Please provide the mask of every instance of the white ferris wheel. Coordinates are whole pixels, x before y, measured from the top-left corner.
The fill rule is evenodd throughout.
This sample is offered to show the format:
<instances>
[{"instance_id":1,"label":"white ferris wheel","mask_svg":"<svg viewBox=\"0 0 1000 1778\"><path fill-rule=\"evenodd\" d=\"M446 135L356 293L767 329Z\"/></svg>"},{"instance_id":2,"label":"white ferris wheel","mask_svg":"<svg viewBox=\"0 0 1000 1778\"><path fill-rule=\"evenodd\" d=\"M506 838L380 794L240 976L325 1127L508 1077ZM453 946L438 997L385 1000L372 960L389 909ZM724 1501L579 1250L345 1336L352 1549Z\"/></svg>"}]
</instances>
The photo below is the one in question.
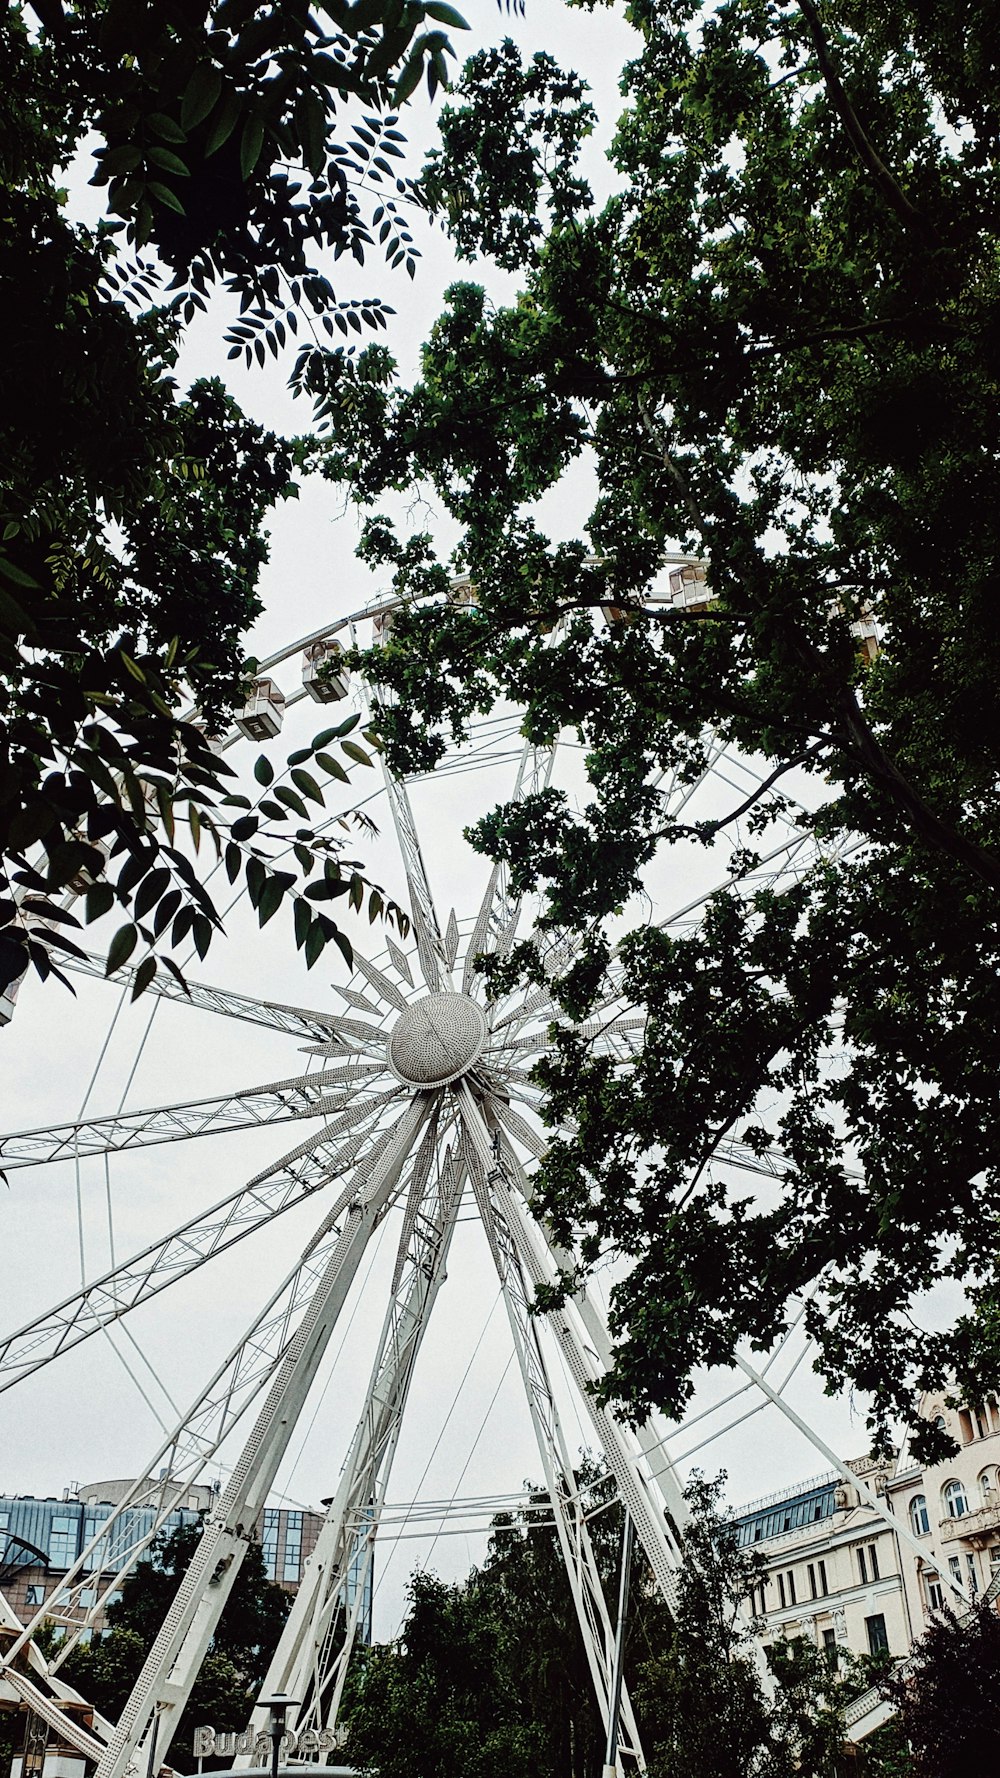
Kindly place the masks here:
<instances>
[{"instance_id":1,"label":"white ferris wheel","mask_svg":"<svg viewBox=\"0 0 1000 1778\"><path fill-rule=\"evenodd\" d=\"M592 1388L612 1361L602 1300L587 1286L555 1313L532 1314L533 1294L572 1262L532 1211L532 1173L547 1144L534 1072L557 1009L544 986L488 998L475 958L504 955L531 927L534 909L513 895L503 866L493 867L473 910L436 907L410 786L381 769L382 829L394 840L413 927L406 941L371 927L372 960L356 945L355 969L330 1003L303 1006L188 980L189 995L161 973L151 993L292 1041L287 1077L205 1098L106 1111L0 1137L0 1165L6 1174L62 1158L118 1157L134 1169L138 1149L286 1123L296 1126L288 1150L248 1178L211 1170L226 1185L173 1229L153 1228L135 1250L0 1339L0 1393L15 1387L186 1279L212 1284L212 1262L246 1241L265 1249L278 1221L301 1206L308 1237L145 1461L130 1488L67 1573L60 1590L23 1628L0 1596L0 1694L21 1701L96 1766L96 1778L159 1770L252 1536L308 1405L364 1260L380 1230L392 1229L396 1248L360 1415L334 1455L343 1468L268 1674L267 1689L298 1700L290 1725L321 1762L330 1745L413 1376L459 1219L476 1218L490 1255L601 1714L620 1723L616 1761L643 1769L643 1753L626 1688L618 1699L615 1605L605 1598L575 1477L559 1390L571 1389L590 1446L606 1463L655 1582L669 1605L674 1596L686 1510L677 1464L762 1409L786 1415L845 1476L845 1467L785 1395L806 1351L800 1320L763 1364L741 1354L729 1386L696 1404L681 1427L652 1419L635 1432L599 1401ZM90 1715L60 1668L197 1479L213 1472L223 1450L228 1474L135 1687L117 1724ZM524 745L517 710L501 710L479 724L432 776L445 793L432 845L460 851L461 829L446 836L450 785L458 775L483 787L479 810L579 774L579 748ZM387 600L322 626L264 662L255 694L226 745L276 733L284 708L306 698L362 700L362 692L317 671L348 639L368 646L388 633L395 601ZM659 782L666 813L748 795L763 774L710 739L705 770L696 782ZM745 892L799 873L816 857L815 841L792 807L777 820ZM609 989L585 1034L626 1071L642 1038L642 1017L623 999L612 968ZM652 906L648 917L678 932L696 924L715 884L709 877ZM732 1132L718 1145L717 1164L742 1179L780 1169L781 1156L759 1157ZM702 565L677 560L664 595L679 605L706 598ZM67 1636L47 1660L30 1639L43 1619L63 1616ZM556 974L573 954L566 940L541 939L547 971ZM287 700L274 680L302 657L304 682ZM132 972L122 969L110 980L127 993ZM127 1532L145 1507L142 1535Z\"/></svg>"}]
</instances>

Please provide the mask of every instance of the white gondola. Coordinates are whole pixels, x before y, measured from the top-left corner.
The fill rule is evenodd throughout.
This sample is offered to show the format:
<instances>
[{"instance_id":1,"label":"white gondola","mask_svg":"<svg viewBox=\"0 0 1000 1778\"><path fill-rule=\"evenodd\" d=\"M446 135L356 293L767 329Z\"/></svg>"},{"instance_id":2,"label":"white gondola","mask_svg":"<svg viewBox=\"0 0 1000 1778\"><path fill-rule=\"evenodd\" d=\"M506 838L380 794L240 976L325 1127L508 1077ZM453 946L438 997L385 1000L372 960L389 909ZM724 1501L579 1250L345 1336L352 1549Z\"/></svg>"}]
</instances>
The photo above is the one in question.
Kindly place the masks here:
<instances>
[{"instance_id":1,"label":"white gondola","mask_svg":"<svg viewBox=\"0 0 1000 1778\"><path fill-rule=\"evenodd\" d=\"M689 561L672 568L669 573L670 602L679 608L697 613L707 610L713 601L708 584L707 569L704 563Z\"/></svg>"},{"instance_id":2,"label":"white gondola","mask_svg":"<svg viewBox=\"0 0 1000 1778\"><path fill-rule=\"evenodd\" d=\"M318 703L330 703L338 701L347 695L349 686L349 675L343 664L343 651L336 640L314 642L304 649L302 659L302 680L304 688L310 697Z\"/></svg>"},{"instance_id":3,"label":"white gondola","mask_svg":"<svg viewBox=\"0 0 1000 1778\"><path fill-rule=\"evenodd\" d=\"M246 738L256 741L261 741L274 738L280 731L283 721L285 697L275 681L264 677L254 681L247 702L235 719L236 726Z\"/></svg>"}]
</instances>

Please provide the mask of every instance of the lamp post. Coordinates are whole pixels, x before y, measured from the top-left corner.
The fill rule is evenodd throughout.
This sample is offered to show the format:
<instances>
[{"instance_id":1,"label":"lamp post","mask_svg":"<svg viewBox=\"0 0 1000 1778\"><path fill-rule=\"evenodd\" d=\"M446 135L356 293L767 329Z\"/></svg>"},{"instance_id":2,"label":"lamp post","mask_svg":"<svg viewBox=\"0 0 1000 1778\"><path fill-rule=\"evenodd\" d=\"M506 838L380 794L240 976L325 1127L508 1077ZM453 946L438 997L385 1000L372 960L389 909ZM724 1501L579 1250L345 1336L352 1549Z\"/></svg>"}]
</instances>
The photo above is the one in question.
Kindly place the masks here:
<instances>
[{"instance_id":1,"label":"lamp post","mask_svg":"<svg viewBox=\"0 0 1000 1778\"><path fill-rule=\"evenodd\" d=\"M278 1778L281 1743L284 1737L286 1713L297 1706L298 1700L289 1694L277 1693L271 1696L263 1696L258 1699L258 1706L266 1709L270 1712L268 1730L271 1742L271 1778Z\"/></svg>"}]
</instances>

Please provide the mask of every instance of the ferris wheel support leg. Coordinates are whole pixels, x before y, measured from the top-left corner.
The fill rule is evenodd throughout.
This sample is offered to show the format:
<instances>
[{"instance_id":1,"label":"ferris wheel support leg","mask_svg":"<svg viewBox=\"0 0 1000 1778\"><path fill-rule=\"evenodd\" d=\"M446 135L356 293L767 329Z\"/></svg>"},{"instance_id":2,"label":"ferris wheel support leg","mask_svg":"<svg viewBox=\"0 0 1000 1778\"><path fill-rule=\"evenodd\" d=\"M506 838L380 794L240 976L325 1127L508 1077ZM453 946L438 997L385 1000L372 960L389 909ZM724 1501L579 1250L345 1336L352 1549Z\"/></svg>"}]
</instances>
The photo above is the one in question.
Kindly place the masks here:
<instances>
[{"instance_id":1,"label":"ferris wheel support leg","mask_svg":"<svg viewBox=\"0 0 1000 1778\"><path fill-rule=\"evenodd\" d=\"M671 1530L678 1541L690 1516L680 1480L665 1447L663 1436L655 1423L649 1420L636 1430L635 1437L644 1457L651 1477L661 1497ZM607 1372L613 1367L613 1351L605 1323L585 1284L581 1284L573 1294L571 1301L599 1365ZM533 1185L505 1134L501 1134L500 1140L505 1166L515 1185L521 1202L530 1215L533 1196ZM575 1267L575 1256L554 1242L543 1224L532 1216L530 1226L556 1273L570 1273Z\"/></svg>"},{"instance_id":2,"label":"ferris wheel support leg","mask_svg":"<svg viewBox=\"0 0 1000 1778\"><path fill-rule=\"evenodd\" d=\"M578 1389L580 1401L593 1425L601 1448L618 1484L622 1501L632 1516L634 1527L662 1596L672 1612L676 1610L678 1573L684 1558L680 1532L688 1515L682 1495L680 1520L675 1522L667 1499L659 1509L627 1431L597 1398L592 1387L601 1380L570 1313L559 1309L545 1317L560 1345L567 1369ZM535 1287L552 1282L548 1251L533 1219L529 1221L525 1198L517 1188L514 1175L519 1165L502 1131L496 1131L496 1154L504 1163L498 1171L498 1203L529 1279ZM763 1647L751 1629L746 1612L749 1652L766 1698L774 1697L774 1681ZM671 1491L680 1486L670 1467ZM665 1510L668 1523L661 1521Z\"/></svg>"},{"instance_id":3,"label":"ferris wheel support leg","mask_svg":"<svg viewBox=\"0 0 1000 1778\"><path fill-rule=\"evenodd\" d=\"M602 1722L608 1731L614 1707L615 1635L583 1511L575 1486L574 1474L535 1322L531 1314L528 1286L504 1218L495 1209L491 1169L492 1153L489 1133L473 1096L464 1085L457 1090L469 1144L469 1164L481 1216L497 1270L563 1558ZM623 1685L621 1696L621 1751L631 1756L640 1772L645 1772L645 1761L632 1705Z\"/></svg>"},{"instance_id":4,"label":"ferris wheel support leg","mask_svg":"<svg viewBox=\"0 0 1000 1778\"><path fill-rule=\"evenodd\" d=\"M96 1773L96 1778L119 1778L142 1765L134 1756L157 1724L157 1758L164 1760L193 1684L249 1546L249 1540L330 1339L371 1234L380 1221L429 1107L415 1099L400 1120L375 1169L347 1210L344 1226L296 1335L277 1372L250 1437L200 1541Z\"/></svg>"},{"instance_id":5,"label":"ferris wheel support leg","mask_svg":"<svg viewBox=\"0 0 1000 1778\"><path fill-rule=\"evenodd\" d=\"M399 1282L385 1318L364 1404L338 1490L305 1571L265 1681L265 1692L283 1692L300 1700L296 1728L334 1729L372 1559L373 1545L418 1351L442 1281L466 1173L448 1154L439 1180L421 1184L417 1206L404 1227ZM354 1581L354 1598L341 1635L338 1612L346 1599L349 1581ZM258 1708L252 1718L254 1730L266 1729L267 1711ZM236 1757L234 1770L252 1764L252 1754Z\"/></svg>"}]
</instances>

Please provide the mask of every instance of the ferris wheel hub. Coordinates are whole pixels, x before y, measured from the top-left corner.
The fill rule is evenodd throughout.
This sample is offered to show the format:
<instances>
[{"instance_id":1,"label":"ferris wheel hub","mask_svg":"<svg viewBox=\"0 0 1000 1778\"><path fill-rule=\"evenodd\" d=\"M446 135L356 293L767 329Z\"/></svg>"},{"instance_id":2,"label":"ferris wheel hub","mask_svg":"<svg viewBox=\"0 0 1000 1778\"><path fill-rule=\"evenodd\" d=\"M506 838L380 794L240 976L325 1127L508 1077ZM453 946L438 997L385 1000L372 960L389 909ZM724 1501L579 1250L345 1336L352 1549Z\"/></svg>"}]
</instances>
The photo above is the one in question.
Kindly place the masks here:
<instances>
[{"instance_id":1,"label":"ferris wheel hub","mask_svg":"<svg viewBox=\"0 0 1000 1778\"><path fill-rule=\"evenodd\" d=\"M403 1084L422 1089L445 1086L463 1076L480 1057L486 1044L488 1031L485 1015L477 1003L460 993L431 993L407 1007L396 1023L388 1039L387 1060L392 1071Z\"/></svg>"}]
</instances>

